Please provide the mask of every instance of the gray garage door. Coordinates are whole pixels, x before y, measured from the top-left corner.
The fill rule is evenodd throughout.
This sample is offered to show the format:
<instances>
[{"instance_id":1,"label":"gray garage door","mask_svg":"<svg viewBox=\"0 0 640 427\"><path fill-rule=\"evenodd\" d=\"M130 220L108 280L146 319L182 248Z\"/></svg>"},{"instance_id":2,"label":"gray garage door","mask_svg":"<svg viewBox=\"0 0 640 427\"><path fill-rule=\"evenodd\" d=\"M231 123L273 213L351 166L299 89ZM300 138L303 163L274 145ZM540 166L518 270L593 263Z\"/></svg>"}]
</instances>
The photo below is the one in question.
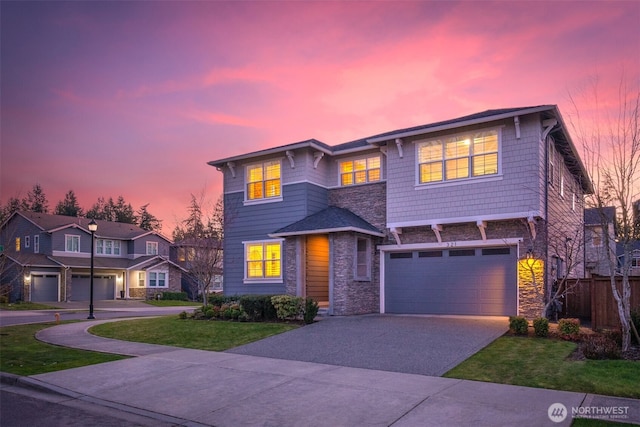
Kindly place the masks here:
<instances>
[{"instance_id":1,"label":"gray garage door","mask_svg":"<svg viewBox=\"0 0 640 427\"><path fill-rule=\"evenodd\" d=\"M94 275L94 300L111 300L115 299L115 276ZM71 295L71 299L75 301L90 301L90 275L73 275L72 278Z\"/></svg>"},{"instance_id":2,"label":"gray garage door","mask_svg":"<svg viewBox=\"0 0 640 427\"><path fill-rule=\"evenodd\" d=\"M496 248L456 249L402 252L387 252L385 256L385 311L389 313L428 314L499 315L515 315L517 310L517 252L515 247Z\"/></svg>"},{"instance_id":3,"label":"gray garage door","mask_svg":"<svg viewBox=\"0 0 640 427\"><path fill-rule=\"evenodd\" d=\"M54 274L46 275L48 274L31 274L31 302L45 302L58 301L58 287L59 282L58 275Z\"/></svg>"}]
</instances>

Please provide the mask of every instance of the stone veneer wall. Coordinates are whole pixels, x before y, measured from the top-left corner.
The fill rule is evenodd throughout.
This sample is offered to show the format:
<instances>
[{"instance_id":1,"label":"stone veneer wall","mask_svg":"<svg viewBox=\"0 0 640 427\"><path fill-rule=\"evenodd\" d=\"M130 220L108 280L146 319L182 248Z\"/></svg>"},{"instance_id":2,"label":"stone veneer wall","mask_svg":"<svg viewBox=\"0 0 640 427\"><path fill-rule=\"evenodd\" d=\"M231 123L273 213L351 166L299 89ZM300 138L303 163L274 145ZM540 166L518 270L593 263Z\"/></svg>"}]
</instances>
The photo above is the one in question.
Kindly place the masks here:
<instances>
[{"instance_id":1,"label":"stone veneer wall","mask_svg":"<svg viewBox=\"0 0 640 427\"><path fill-rule=\"evenodd\" d=\"M170 268L168 275L169 284L168 288L131 287L129 290L129 297L134 298L155 299L157 294L162 294L162 292L182 292L181 286L182 274L177 268Z\"/></svg>"}]
</instances>

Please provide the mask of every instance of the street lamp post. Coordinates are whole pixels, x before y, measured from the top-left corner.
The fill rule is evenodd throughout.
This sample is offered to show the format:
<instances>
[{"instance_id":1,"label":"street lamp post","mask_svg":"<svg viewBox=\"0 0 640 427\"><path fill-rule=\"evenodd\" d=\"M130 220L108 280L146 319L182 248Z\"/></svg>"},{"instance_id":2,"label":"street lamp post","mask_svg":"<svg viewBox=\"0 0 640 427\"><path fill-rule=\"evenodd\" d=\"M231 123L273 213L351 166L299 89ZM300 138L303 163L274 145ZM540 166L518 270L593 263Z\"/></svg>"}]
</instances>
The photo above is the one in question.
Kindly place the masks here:
<instances>
[{"instance_id":1,"label":"street lamp post","mask_svg":"<svg viewBox=\"0 0 640 427\"><path fill-rule=\"evenodd\" d=\"M92 219L88 225L88 228L91 233L91 243L90 280L90 299L89 314L88 319L95 319L94 314L94 307L93 303L94 287L94 243L95 233L98 227L97 223Z\"/></svg>"}]
</instances>

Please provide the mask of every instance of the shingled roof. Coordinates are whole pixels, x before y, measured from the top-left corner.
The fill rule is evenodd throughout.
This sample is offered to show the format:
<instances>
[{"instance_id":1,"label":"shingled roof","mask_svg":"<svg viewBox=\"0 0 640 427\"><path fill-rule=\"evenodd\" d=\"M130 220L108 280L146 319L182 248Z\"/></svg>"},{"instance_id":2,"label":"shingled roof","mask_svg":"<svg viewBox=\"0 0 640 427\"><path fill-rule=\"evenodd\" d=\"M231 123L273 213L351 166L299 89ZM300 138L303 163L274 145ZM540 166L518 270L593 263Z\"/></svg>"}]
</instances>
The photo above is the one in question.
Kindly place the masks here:
<instances>
[{"instance_id":1,"label":"shingled roof","mask_svg":"<svg viewBox=\"0 0 640 427\"><path fill-rule=\"evenodd\" d=\"M383 233L375 227L349 210L333 206L331 206L325 209L280 229L269 235L272 237L283 237L301 235L327 233L349 231L353 231L375 236L384 237Z\"/></svg>"}]
</instances>

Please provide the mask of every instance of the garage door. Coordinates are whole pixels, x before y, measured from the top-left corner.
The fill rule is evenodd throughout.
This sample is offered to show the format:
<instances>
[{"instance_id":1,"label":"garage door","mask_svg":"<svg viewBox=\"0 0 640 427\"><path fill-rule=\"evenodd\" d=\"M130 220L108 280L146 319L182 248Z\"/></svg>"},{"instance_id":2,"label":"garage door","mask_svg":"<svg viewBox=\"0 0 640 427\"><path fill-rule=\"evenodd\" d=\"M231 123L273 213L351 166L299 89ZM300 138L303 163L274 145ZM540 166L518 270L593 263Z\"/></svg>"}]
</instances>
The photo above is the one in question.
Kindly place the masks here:
<instances>
[{"instance_id":1,"label":"garage door","mask_svg":"<svg viewBox=\"0 0 640 427\"><path fill-rule=\"evenodd\" d=\"M111 300L115 299L115 276L94 275L94 300ZM90 275L72 275L71 295L71 299L75 301L90 301Z\"/></svg>"},{"instance_id":2,"label":"garage door","mask_svg":"<svg viewBox=\"0 0 640 427\"><path fill-rule=\"evenodd\" d=\"M59 280L57 274L31 274L31 302L44 302L59 301L58 293L59 289Z\"/></svg>"},{"instance_id":3,"label":"garage door","mask_svg":"<svg viewBox=\"0 0 640 427\"><path fill-rule=\"evenodd\" d=\"M389 313L428 314L497 315L515 315L517 310L517 252L515 247L501 247L499 248L475 248L401 252L386 252L385 257L385 311Z\"/></svg>"}]
</instances>

